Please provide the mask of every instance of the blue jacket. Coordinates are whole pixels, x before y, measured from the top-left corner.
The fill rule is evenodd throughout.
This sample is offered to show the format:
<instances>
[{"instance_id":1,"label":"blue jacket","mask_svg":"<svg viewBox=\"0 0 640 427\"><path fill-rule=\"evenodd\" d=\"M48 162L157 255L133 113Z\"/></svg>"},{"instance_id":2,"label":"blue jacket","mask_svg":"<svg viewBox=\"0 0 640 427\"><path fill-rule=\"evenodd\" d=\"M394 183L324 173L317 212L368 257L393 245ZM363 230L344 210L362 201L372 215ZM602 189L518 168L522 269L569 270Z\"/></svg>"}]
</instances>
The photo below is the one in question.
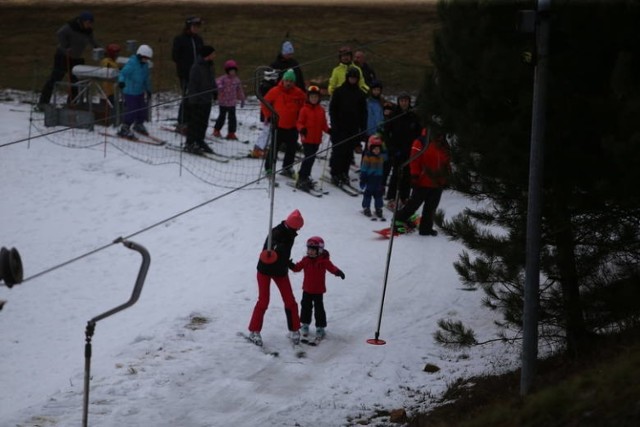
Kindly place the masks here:
<instances>
[{"instance_id":1,"label":"blue jacket","mask_svg":"<svg viewBox=\"0 0 640 427\"><path fill-rule=\"evenodd\" d=\"M119 74L118 81L126 83L121 92L126 95L140 95L151 92L151 83L148 63L143 63L140 59L138 55L134 54L129 59Z\"/></svg>"},{"instance_id":2,"label":"blue jacket","mask_svg":"<svg viewBox=\"0 0 640 427\"><path fill-rule=\"evenodd\" d=\"M360 173L360 187L369 191L374 192L381 190L384 186L383 176L384 174L384 163L386 159L386 155L383 153L376 155L367 150L366 150L362 158Z\"/></svg>"}]
</instances>

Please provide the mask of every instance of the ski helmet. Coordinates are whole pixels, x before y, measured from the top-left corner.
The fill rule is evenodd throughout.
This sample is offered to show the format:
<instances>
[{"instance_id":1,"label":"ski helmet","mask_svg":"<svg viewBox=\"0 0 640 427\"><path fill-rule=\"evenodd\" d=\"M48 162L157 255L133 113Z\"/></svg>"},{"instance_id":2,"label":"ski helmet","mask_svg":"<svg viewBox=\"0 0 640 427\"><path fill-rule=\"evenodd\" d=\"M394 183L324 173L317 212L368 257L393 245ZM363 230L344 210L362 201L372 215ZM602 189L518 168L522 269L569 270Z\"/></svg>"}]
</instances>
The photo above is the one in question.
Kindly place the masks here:
<instances>
[{"instance_id":1,"label":"ski helmet","mask_svg":"<svg viewBox=\"0 0 640 427\"><path fill-rule=\"evenodd\" d=\"M316 94L320 95L320 88L316 85L310 85L307 89L307 95Z\"/></svg>"},{"instance_id":2,"label":"ski helmet","mask_svg":"<svg viewBox=\"0 0 640 427\"><path fill-rule=\"evenodd\" d=\"M383 89L383 85L381 81L377 80L373 80L371 84L369 85L370 89L377 88Z\"/></svg>"},{"instance_id":3,"label":"ski helmet","mask_svg":"<svg viewBox=\"0 0 640 427\"><path fill-rule=\"evenodd\" d=\"M382 145L382 140L378 134L374 134L370 136L368 140L368 145L370 149L376 146L381 147Z\"/></svg>"},{"instance_id":4,"label":"ski helmet","mask_svg":"<svg viewBox=\"0 0 640 427\"><path fill-rule=\"evenodd\" d=\"M411 95L407 92L402 92L397 96L397 100L398 102L403 99L407 99L407 100L411 101Z\"/></svg>"},{"instance_id":5,"label":"ski helmet","mask_svg":"<svg viewBox=\"0 0 640 427\"><path fill-rule=\"evenodd\" d=\"M346 55L352 55L353 53L351 47L347 46L343 46L339 48L338 52L339 56Z\"/></svg>"},{"instance_id":6,"label":"ski helmet","mask_svg":"<svg viewBox=\"0 0 640 427\"><path fill-rule=\"evenodd\" d=\"M224 64L224 68L225 72L227 72L232 69L238 70L237 63L232 59L228 59Z\"/></svg>"},{"instance_id":7,"label":"ski helmet","mask_svg":"<svg viewBox=\"0 0 640 427\"><path fill-rule=\"evenodd\" d=\"M139 46L136 53L137 55L151 59L153 56L153 51L151 47L145 44L144 44L140 46Z\"/></svg>"},{"instance_id":8,"label":"ski helmet","mask_svg":"<svg viewBox=\"0 0 640 427\"><path fill-rule=\"evenodd\" d=\"M312 236L314 237L310 237L307 241L307 248L315 249L318 251L318 255L322 253L324 249L324 241L321 237L317 236Z\"/></svg>"},{"instance_id":9,"label":"ski helmet","mask_svg":"<svg viewBox=\"0 0 640 427\"><path fill-rule=\"evenodd\" d=\"M115 43L112 43L107 46L106 51L107 56L108 56L115 59L118 55L120 53L121 49L120 45L119 45Z\"/></svg>"}]
</instances>

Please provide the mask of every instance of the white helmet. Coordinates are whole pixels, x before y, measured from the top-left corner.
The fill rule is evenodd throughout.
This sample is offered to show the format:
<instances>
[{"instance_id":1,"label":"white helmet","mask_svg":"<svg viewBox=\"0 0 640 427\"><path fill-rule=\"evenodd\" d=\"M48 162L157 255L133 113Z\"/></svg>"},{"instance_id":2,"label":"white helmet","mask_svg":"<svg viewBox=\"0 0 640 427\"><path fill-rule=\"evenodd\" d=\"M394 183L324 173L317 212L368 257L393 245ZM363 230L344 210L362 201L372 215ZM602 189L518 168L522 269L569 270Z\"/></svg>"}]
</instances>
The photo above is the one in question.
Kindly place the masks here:
<instances>
[{"instance_id":1,"label":"white helmet","mask_svg":"<svg viewBox=\"0 0 640 427\"><path fill-rule=\"evenodd\" d=\"M138 46L138 48L136 54L150 59L153 57L153 51L151 47L145 44Z\"/></svg>"}]
</instances>

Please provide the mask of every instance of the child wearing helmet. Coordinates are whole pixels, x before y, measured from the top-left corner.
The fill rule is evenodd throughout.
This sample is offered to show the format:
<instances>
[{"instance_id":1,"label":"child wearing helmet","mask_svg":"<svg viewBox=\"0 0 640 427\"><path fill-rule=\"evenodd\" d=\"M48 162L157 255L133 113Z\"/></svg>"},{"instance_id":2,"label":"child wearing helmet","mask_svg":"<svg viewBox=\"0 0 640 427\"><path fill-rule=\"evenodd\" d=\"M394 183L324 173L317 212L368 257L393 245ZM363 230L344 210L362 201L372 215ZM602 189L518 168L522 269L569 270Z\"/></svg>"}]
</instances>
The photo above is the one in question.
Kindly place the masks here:
<instances>
[{"instance_id":1,"label":"child wearing helmet","mask_svg":"<svg viewBox=\"0 0 640 427\"><path fill-rule=\"evenodd\" d=\"M236 106L239 101L242 109L246 98L242 88L242 83L238 75L238 67L235 60L229 59L224 64L224 68L225 74L217 78L219 113L218 117L214 125L213 136L217 137L221 137L221 130L225 123L227 115L229 120L228 127L228 132L225 138L228 140L236 140L238 139L235 133L237 129Z\"/></svg>"},{"instance_id":2,"label":"child wearing helmet","mask_svg":"<svg viewBox=\"0 0 640 427\"><path fill-rule=\"evenodd\" d=\"M367 148L363 154L360 171L360 188L364 190L362 202L363 214L368 217L372 216L370 206L372 197L374 200L374 206L376 215L380 220L384 220L382 208L384 204L383 196L384 194L384 165L386 158L383 148L383 142L379 135L375 134L370 136L367 144Z\"/></svg>"},{"instance_id":3,"label":"child wearing helmet","mask_svg":"<svg viewBox=\"0 0 640 427\"><path fill-rule=\"evenodd\" d=\"M129 139L136 140L137 138L130 128L133 123L133 130L143 135L148 135L148 132L144 125L148 118L148 101L150 101L151 89L152 88L150 79L149 62L153 56L153 50L149 45L143 44L138 47L136 54L131 56L119 74L118 79L118 83L124 98L124 114L121 127L117 135ZM146 94L147 100L144 99Z\"/></svg>"},{"instance_id":4,"label":"child wearing helmet","mask_svg":"<svg viewBox=\"0 0 640 427\"><path fill-rule=\"evenodd\" d=\"M322 142L323 132L328 134L330 130L327 122L326 111L320 103L320 88L315 85L310 85L307 90L307 101L300 111L297 122L297 127L302 145L304 157L299 170L296 186L304 191L308 191L313 188L313 182L311 179L311 172L315 159L316 154Z\"/></svg>"},{"instance_id":5,"label":"child wearing helmet","mask_svg":"<svg viewBox=\"0 0 640 427\"><path fill-rule=\"evenodd\" d=\"M344 280L346 275L331 262L329 252L325 249L324 240L318 236L313 236L307 240L307 255L296 263L290 262L290 269L294 272L304 271L303 286L303 294L301 302L301 307L300 318L301 326L300 330L302 337L307 337L309 333L309 326L311 322L312 313L314 314L316 330L316 341L323 339L325 335L325 329L327 325L326 314L324 307L323 295L326 293L325 276L327 271Z\"/></svg>"}]
</instances>

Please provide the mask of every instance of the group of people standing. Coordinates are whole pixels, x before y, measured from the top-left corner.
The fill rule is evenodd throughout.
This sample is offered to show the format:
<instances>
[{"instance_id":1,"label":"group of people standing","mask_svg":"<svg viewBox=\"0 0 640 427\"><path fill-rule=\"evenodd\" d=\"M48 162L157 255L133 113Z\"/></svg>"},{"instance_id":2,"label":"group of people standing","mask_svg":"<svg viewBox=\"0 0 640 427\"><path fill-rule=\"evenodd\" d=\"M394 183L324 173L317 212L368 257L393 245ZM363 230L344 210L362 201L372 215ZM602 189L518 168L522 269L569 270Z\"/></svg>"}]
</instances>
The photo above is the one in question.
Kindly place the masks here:
<instances>
[{"instance_id":1,"label":"group of people standing","mask_svg":"<svg viewBox=\"0 0 640 427\"><path fill-rule=\"evenodd\" d=\"M301 67L294 57L294 45L286 40L261 85L261 94L277 113L275 148L284 150L281 174L293 178L297 173L293 169L300 139L304 156L297 175L296 187L307 191L316 185L312 178L312 167L324 134L330 134L332 146L329 165L332 183L339 186L350 185L350 169L353 164L358 168L363 214L373 216L370 206L373 200L375 213L381 219L386 197L387 206L397 214L394 228L415 226L408 219L422 206L422 218L418 226L420 235L435 236L433 218L451 169L448 144L437 120L423 126L412 107L410 94L402 93L392 102L383 98L383 86L372 67L366 61L364 52L343 45L338 51L338 63L331 72L327 89L330 98L327 113L321 103L321 88L315 84L306 86ZM331 263L322 238L315 236L307 242L307 256L295 264L290 259L293 242L304 222L300 213L296 210L271 231L271 239L267 239L257 267L259 296L249 326L251 340L261 345L262 318L268 307L270 280L276 283L284 302L288 328L295 343L300 339L300 329L307 334L312 313L315 309L316 335L323 338L327 320L321 295L325 292L324 275L328 271L344 279L344 273ZM182 93L177 130L187 136L184 150L195 153L213 152L204 141L213 103L218 99L220 111L213 130L214 137L222 137L221 130L228 119L227 139L236 140L236 105L245 101L236 61L229 58L224 64L224 74L216 78L213 65L216 54L214 47L205 43L200 34L203 19L193 16L185 19L183 31L173 39L172 55ZM144 43L127 61L118 76L118 83L124 99L125 109L119 135L134 139L135 133L148 134L144 126L148 113L146 107L151 95L149 63L153 57L153 49ZM83 12L60 28L53 70L42 90L38 108L49 103L55 83L69 73L71 83L76 80L71 74L72 66L84 63L82 56L87 45L98 46L93 36L94 14ZM300 315L288 277L288 269L305 272L302 305ZM121 49L117 44L109 44L103 64L110 67L119 66L115 60ZM271 125L271 110L262 105L261 118L266 127ZM269 172L277 169L270 155L265 155L265 167ZM359 166L354 154L362 154Z\"/></svg>"}]
</instances>

